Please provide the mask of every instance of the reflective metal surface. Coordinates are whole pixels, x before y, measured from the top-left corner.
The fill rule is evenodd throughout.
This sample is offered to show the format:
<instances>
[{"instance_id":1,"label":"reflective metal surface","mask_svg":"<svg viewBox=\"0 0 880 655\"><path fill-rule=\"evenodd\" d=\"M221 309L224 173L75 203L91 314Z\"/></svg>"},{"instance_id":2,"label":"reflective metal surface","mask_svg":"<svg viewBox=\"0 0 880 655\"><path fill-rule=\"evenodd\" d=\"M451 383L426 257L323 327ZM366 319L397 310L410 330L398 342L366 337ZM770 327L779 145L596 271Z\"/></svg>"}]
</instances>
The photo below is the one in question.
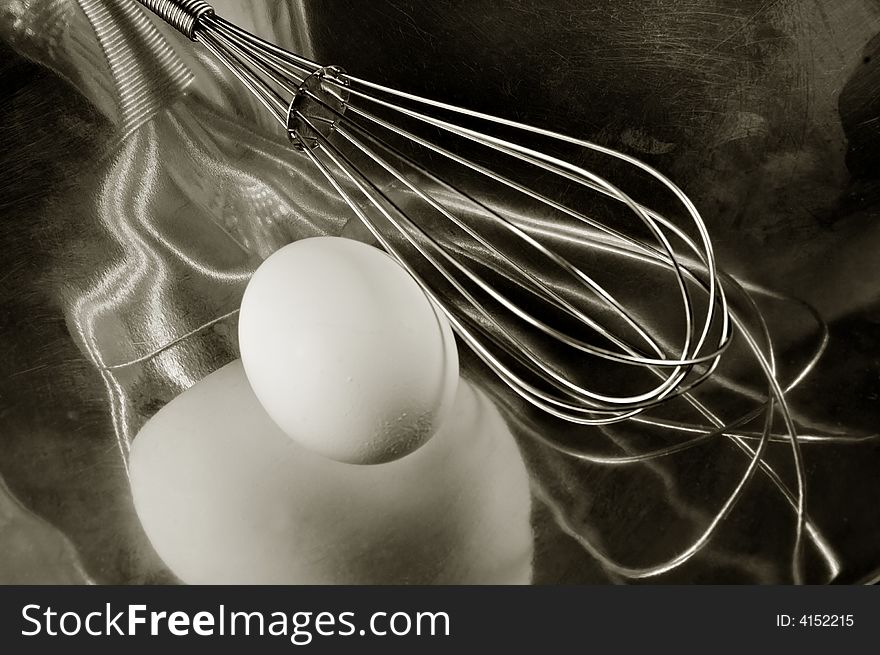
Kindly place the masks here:
<instances>
[{"instance_id":1,"label":"reflective metal surface","mask_svg":"<svg viewBox=\"0 0 880 655\"><path fill-rule=\"evenodd\" d=\"M349 213L314 170L273 137L254 106L205 61L191 59L171 33L160 76L145 57L123 69L140 71L141 86L114 72L113 52L100 47L101 29L113 21L141 35L142 52L154 51L162 42L121 3L18 2L4 8L2 200L2 359L0 472L6 480L0 541L62 544L55 549L3 548L0 569L5 580L24 570L58 570L57 580L89 578L105 583L173 580L153 554L132 512L124 465L127 446L141 424L169 399L236 356L234 316L194 331L235 309L247 276L260 259L292 238L345 231ZM299 5L215 3L229 19L288 48L398 87L584 136L634 153L672 175L701 206L727 270L813 302L831 324L830 352L792 400L801 417L823 428L858 434L878 429L877 227L876 133L863 127L876 116L880 12L874 2L692 2L670 11L664 3L523 2L352 3L339 1ZM517 433L530 467L534 488L535 582L615 581L595 557L600 551L631 566L646 566L677 552L704 529L747 462L726 440L645 465L610 467L577 462L537 444L535 431L565 439L572 428L534 417L473 363L465 373L493 393ZM806 445L811 521L827 551L807 547L807 581L856 581L871 577L880 565L879 447L869 442ZM760 475L705 551L656 581L788 582L794 514L773 485ZM814 345L809 317L788 303L764 303L784 367L796 368ZM676 436L625 424L595 434L617 454L673 442ZM718 392L714 408L723 415L736 415L756 384L755 371L734 361L724 373L737 394ZM767 461L790 483L786 445L771 444ZM79 553L80 566L61 535L46 539L47 526L22 511L12 497L60 530ZM174 344L155 358L115 369L169 343ZM187 68L197 72L186 96Z\"/></svg>"}]
</instances>

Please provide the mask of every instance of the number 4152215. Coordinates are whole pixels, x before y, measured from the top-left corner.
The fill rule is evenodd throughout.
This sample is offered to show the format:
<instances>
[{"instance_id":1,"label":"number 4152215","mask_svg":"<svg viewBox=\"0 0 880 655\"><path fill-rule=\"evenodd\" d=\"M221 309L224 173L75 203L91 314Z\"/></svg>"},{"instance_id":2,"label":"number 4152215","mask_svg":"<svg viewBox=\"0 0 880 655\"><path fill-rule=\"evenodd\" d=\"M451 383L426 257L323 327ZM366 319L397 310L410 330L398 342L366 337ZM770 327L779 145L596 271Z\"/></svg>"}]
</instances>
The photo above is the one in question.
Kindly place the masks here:
<instances>
[{"instance_id":1,"label":"number 4152215","mask_svg":"<svg viewBox=\"0 0 880 655\"><path fill-rule=\"evenodd\" d=\"M781 627L852 627L854 624L854 615L850 614L806 614L800 615L776 614L776 626Z\"/></svg>"}]
</instances>

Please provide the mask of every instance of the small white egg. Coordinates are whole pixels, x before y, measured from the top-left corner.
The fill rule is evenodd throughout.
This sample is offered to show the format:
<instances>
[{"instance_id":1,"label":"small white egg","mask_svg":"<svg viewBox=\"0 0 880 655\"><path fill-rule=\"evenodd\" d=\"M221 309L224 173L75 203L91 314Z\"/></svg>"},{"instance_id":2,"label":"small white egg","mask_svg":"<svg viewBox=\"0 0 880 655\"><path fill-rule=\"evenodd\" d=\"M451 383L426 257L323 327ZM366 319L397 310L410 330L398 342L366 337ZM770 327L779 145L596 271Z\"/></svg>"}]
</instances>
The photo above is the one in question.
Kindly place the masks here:
<instances>
[{"instance_id":1,"label":"small white egg","mask_svg":"<svg viewBox=\"0 0 880 655\"><path fill-rule=\"evenodd\" d=\"M424 444L442 423L454 398L458 379L458 353L447 318L434 306L411 276L384 252L363 243L336 237L317 237L297 241L275 252L258 267L244 292L239 321L239 338L242 361L250 384L266 411L284 432L306 448L333 459L350 463L373 464L401 458Z\"/></svg>"},{"instance_id":2,"label":"small white egg","mask_svg":"<svg viewBox=\"0 0 880 655\"><path fill-rule=\"evenodd\" d=\"M267 415L250 388L239 360L213 373L170 402L146 423L133 441L129 469L134 506L148 538L163 561L183 582L195 584L522 584L531 581L532 542L529 479L514 438L496 408L486 396L462 380L448 419L429 442L406 458L373 467L336 462L304 448L284 434Z\"/></svg>"}]
</instances>

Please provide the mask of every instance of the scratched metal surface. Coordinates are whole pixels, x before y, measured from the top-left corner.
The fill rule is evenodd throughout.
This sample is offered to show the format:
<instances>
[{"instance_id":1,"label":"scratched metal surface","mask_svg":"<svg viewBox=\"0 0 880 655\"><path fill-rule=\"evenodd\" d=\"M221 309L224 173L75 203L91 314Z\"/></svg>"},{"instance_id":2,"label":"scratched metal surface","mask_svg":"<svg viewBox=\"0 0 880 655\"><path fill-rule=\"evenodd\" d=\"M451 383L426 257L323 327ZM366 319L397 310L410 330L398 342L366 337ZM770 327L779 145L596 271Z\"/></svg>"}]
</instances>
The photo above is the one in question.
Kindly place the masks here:
<instances>
[{"instance_id":1,"label":"scratched metal surface","mask_svg":"<svg viewBox=\"0 0 880 655\"><path fill-rule=\"evenodd\" d=\"M313 175L266 135L251 103L244 102L203 62L188 58L179 70L171 52L161 75L149 76L153 103L132 128L130 111L114 94L113 70L99 67L101 52L85 18L102 3L16 0L0 9L0 119L3 147L0 157L0 476L0 581L172 582L146 541L133 513L123 464L125 445L143 421L183 389L236 356L234 322L222 323L135 370L108 376L96 367L135 356L235 307L246 278L259 259L292 238L342 231L344 211ZM831 346L816 372L791 400L813 420L856 433L880 428L880 119L880 5L874 0L686 0L409 2L326 0L301 4L217 2L218 11L281 44L402 88L580 135L634 153L676 179L701 207L726 270L812 302L831 325ZM705 525L745 461L722 442L655 465L617 470L580 465L541 449L529 440L525 414L488 379L483 379L516 430L534 482L535 583L615 581L552 518L549 506L560 509L577 531L623 562L640 566L670 556ZM836 552L840 583L870 580L880 568L880 448L874 443L808 447L810 517ZM787 582L794 518L772 486L759 479L703 554L656 580L684 582ZM786 361L797 361L808 346L810 327L788 307L766 308ZM828 581L826 564L808 547L807 580ZM612 436L623 446L643 444L644 437L621 429ZM769 460L789 477L784 451L771 450ZM209 137L198 125L207 116L219 127ZM184 97L188 67L198 79ZM145 38L140 54L158 46Z\"/></svg>"}]
</instances>

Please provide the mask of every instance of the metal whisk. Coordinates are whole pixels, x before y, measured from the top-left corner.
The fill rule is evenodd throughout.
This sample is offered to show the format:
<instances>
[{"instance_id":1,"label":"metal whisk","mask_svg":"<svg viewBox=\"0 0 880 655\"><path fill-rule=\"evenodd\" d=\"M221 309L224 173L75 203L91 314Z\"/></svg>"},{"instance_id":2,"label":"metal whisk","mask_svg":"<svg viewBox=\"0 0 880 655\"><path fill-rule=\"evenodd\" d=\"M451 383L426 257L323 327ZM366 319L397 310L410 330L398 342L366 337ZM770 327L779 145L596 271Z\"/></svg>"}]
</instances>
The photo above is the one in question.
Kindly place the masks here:
<instances>
[{"instance_id":1,"label":"metal whisk","mask_svg":"<svg viewBox=\"0 0 880 655\"><path fill-rule=\"evenodd\" d=\"M462 341L518 395L549 414L580 424L602 424L623 420L690 390L712 374L732 334L732 324L707 230L695 206L676 185L651 167L627 155L596 144L407 93L355 77L334 66L324 66L284 50L245 31L216 15L203 0L140 0L187 37L208 49L280 123L298 152L312 162L387 252L400 262L444 312ZM686 220L683 228L637 202L618 187L585 167L589 156L603 159L672 195ZM627 261L642 268L633 299L623 300L607 286L626 273ZM515 198L516 211L494 200ZM605 362L599 376L594 373L596 359Z\"/></svg>"}]
</instances>

